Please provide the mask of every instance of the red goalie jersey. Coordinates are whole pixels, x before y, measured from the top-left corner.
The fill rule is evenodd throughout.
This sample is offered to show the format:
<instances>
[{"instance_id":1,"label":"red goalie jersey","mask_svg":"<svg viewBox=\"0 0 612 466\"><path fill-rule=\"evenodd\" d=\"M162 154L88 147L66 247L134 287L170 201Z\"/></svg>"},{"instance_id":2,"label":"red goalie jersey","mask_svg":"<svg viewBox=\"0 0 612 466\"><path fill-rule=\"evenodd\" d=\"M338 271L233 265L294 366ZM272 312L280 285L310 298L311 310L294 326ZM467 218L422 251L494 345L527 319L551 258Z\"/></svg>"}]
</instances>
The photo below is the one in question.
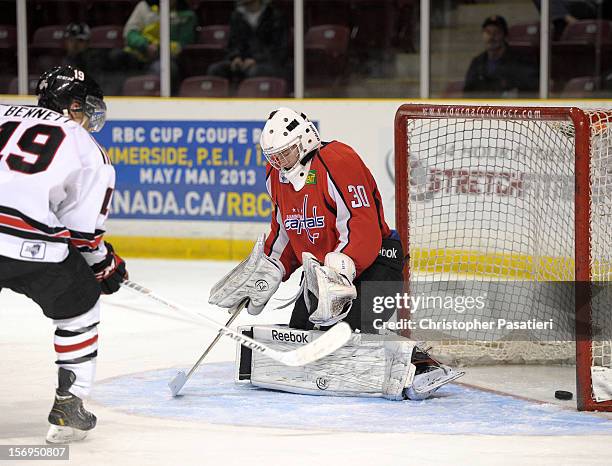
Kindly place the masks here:
<instances>
[{"instance_id":1,"label":"red goalie jersey","mask_svg":"<svg viewBox=\"0 0 612 466\"><path fill-rule=\"evenodd\" d=\"M334 251L343 252L354 260L358 276L374 262L381 248L382 239L390 237L391 232L385 221L380 193L372 175L356 152L351 147L336 141L322 144L319 151L312 159L305 186L299 191L295 191L292 184L283 180L278 170L267 167L267 187L274 206L271 229L266 242L266 254L281 260L285 268L285 279L300 266L303 252L311 252L322 264L327 253Z\"/></svg>"}]
</instances>

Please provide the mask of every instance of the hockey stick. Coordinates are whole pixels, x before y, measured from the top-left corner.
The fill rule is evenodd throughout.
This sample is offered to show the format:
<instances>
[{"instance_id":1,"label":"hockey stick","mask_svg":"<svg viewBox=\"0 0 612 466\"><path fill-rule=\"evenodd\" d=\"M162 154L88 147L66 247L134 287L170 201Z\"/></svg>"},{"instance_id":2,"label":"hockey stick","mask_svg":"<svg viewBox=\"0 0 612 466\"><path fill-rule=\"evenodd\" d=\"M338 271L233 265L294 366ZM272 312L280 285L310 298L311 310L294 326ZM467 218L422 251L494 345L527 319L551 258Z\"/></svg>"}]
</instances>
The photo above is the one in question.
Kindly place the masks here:
<instances>
[{"instance_id":1,"label":"hockey stick","mask_svg":"<svg viewBox=\"0 0 612 466\"><path fill-rule=\"evenodd\" d=\"M173 397L176 397L185 384L197 369L201 363L208 354L220 339L222 335L220 331L186 375L185 371L179 371L173 379L168 384ZM245 299L234 308L231 316L224 326L229 327L248 303L248 299Z\"/></svg>"},{"instance_id":2,"label":"hockey stick","mask_svg":"<svg viewBox=\"0 0 612 466\"><path fill-rule=\"evenodd\" d=\"M216 329L221 336L229 337L247 348L265 355L287 366L301 366L317 360L333 352L345 344L351 336L352 332L350 326L344 322L340 322L313 341L294 350L288 351L279 351L238 332L198 312L187 309L156 294L151 290L129 280L123 280L122 287L128 288L157 302L172 309L198 316L205 323L210 327Z\"/></svg>"}]
</instances>

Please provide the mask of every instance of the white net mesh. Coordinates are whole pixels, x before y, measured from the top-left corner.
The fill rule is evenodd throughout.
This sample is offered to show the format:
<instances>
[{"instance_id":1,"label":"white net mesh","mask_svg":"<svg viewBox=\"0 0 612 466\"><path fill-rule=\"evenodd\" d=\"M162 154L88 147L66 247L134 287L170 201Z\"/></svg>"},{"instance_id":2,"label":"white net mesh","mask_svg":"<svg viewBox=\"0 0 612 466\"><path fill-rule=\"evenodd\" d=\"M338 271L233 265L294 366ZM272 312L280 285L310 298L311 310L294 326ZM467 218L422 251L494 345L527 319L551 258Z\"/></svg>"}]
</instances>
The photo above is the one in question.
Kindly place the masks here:
<instances>
[{"instance_id":1,"label":"white net mesh","mask_svg":"<svg viewBox=\"0 0 612 466\"><path fill-rule=\"evenodd\" d=\"M575 167L574 126L568 121L554 121L463 118L408 119L409 211L410 295L481 296L486 302L485 308L462 313L433 305L412 313L412 318L434 322L447 321L498 321L527 322L526 326L466 329L461 326L419 326L412 331L413 338L428 340L436 357L451 363L469 364L488 363L570 363L575 361L574 329L575 306L573 281L575 277L574 185ZM591 272L593 280L605 282L612 278L612 112L591 112L591 219L590 226ZM612 323L610 294L605 287L593 297L593 323L601 338L593 343L593 365L612 369L612 347L609 339ZM550 322L551 328L529 328L529 322Z\"/></svg>"},{"instance_id":2,"label":"white net mesh","mask_svg":"<svg viewBox=\"0 0 612 466\"><path fill-rule=\"evenodd\" d=\"M593 279L599 282L604 282L612 280L612 206L612 112L594 112L590 115L591 121L591 178L592 182L591 193L592 198L590 230L592 238L591 245L591 270ZM592 356L591 373L593 397L598 402L612 400L612 340L608 338L610 332L612 309L610 293L606 288L605 292L594 295L594 318L595 324L603 328L604 338L595 337L591 345Z\"/></svg>"}]
</instances>

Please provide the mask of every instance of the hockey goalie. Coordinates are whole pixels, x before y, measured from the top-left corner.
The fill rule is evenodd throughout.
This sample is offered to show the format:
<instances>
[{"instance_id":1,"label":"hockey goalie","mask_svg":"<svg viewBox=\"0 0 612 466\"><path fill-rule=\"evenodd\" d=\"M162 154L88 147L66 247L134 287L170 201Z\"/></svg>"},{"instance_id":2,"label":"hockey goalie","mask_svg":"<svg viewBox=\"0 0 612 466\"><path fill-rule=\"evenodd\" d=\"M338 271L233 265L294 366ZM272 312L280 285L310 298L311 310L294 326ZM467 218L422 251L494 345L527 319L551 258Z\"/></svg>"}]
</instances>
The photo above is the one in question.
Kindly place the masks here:
<instances>
[{"instance_id":1,"label":"hockey goalie","mask_svg":"<svg viewBox=\"0 0 612 466\"><path fill-rule=\"evenodd\" d=\"M260 144L267 161L266 185L273 203L271 230L267 237L260 237L249 257L216 284L211 291L209 303L231 309L246 298L250 300L247 309L250 315L260 314L282 282L302 265L303 271L300 291L287 305L293 305L289 326L250 326L243 330L256 339L281 348L309 343L339 321L346 321L355 332L348 343L333 354L305 366L289 368L244 348L240 349L237 362L236 379L261 387L297 393L343 396L380 396L394 400L427 398L441 386L464 374L432 360L416 342L401 338L366 338L376 333L372 322L381 317L388 319L391 315L374 314L362 292L364 283L375 283L377 293L390 296L402 290L404 255L397 233L389 228L384 217L381 198L374 178L357 153L350 147L338 141L322 142L316 127L306 116L287 108L281 108L271 113L261 134Z\"/></svg>"}]
</instances>

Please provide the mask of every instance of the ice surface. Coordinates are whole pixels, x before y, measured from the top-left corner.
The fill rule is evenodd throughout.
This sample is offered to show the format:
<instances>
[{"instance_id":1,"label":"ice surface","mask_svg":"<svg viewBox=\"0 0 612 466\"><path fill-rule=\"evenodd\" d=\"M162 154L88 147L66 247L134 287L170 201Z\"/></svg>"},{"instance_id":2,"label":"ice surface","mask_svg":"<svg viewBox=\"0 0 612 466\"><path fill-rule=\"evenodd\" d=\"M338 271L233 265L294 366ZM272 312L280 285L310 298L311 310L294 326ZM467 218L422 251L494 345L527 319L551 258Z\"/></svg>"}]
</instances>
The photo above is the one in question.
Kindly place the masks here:
<instances>
[{"instance_id":1,"label":"ice surface","mask_svg":"<svg viewBox=\"0 0 612 466\"><path fill-rule=\"evenodd\" d=\"M396 402L379 398L335 397L292 394L261 389L248 385L233 384L233 363L215 363L204 365L184 389L181 396L173 399L166 384L175 374L177 370L167 369L117 377L98 385L92 398L96 401L128 413L165 418L204 421L210 423L262 427L280 427L306 429L324 429L349 432L380 432L409 433L414 432L442 434L545 435L612 434L612 420L567 410L558 406L537 403L458 385L449 385L442 388L432 398L419 402L412 401Z\"/></svg>"},{"instance_id":2,"label":"ice surface","mask_svg":"<svg viewBox=\"0 0 612 466\"><path fill-rule=\"evenodd\" d=\"M336 399L283 394L233 387L228 362L234 359L235 347L231 341L220 341L181 398L172 401L165 385L177 368L189 368L215 334L187 317L175 314L125 290L105 299L99 333L98 384L87 406L98 415L99 423L86 442L72 446L70 465L180 464L233 465L319 464L332 465L478 464L611 465L612 439L609 417L571 411L572 402L559 403L563 409L454 386L443 390L437 399L419 403L396 403L378 400ZM53 326L28 299L5 290L0 295L0 444L39 444L43 442L55 381ZM139 260L127 260L132 279L179 303L200 309L220 321L227 321L227 314L205 304L209 287L235 264L225 262ZM554 402L554 389L571 389L572 368L538 369L513 368L469 369L465 381L496 390L517 392L523 396ZM259 317L241 316L236 325L250 323L287 323L289 311L264 311ZM290 297L298 285L295 280L283 286L282 294ZM192 404L193 415L185 415ZM368 430L368 425L383 426Z\"/></svg>"}]
</instances>

